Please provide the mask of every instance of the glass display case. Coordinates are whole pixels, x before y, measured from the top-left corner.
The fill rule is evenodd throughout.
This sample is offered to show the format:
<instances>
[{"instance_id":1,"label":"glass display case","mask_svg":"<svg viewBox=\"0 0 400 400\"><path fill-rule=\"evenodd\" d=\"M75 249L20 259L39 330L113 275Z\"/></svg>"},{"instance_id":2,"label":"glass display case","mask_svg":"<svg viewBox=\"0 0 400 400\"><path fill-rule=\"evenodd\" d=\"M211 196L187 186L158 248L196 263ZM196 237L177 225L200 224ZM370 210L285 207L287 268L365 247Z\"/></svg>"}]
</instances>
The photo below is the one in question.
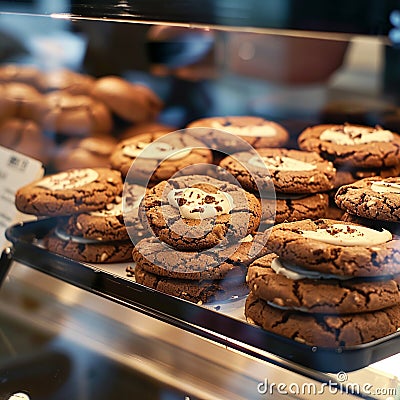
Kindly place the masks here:
<instances>
[{"instance_id":1,"label":"glass display case","mask_svg":"<svg viewBox=\"0 0 400 400\"><path fill-rule=\"evenodd\" d=\"M118 76L131 83L148 86L160 100L159 113L130 121L114 114L111 129L102 138L116 142L141 133L180 130L198 118L232 115L251 115L281 123L289 133L288 148L297 148L298 135L309 126L326 123L376 125L395 131L400 131L399 84L400 7L393 1L360 1L325 4L315 1L224 1L98 1L91 3L65 0L53 2L43 0L10 2L0 0L0 66L33 66L43 77L61 69L98 79L104 76ZM0 263L0 397L6 399L110 399L119 398L168 399L357 398L400 399L400 328L393 334L363 345L329 348L308 345L267 332L246 321L244 314L245 297L233 292L228 300L201 304L177 298L136 283L125 270L133 262L108 264L80 262L50 252L43 247L43 238L56 224L53 218L11 226L7 231L8 246L4 249ZM99 136L98 131L88 132L76 129L72 135L47 133L39 155L29 141L27 145L18 147L0 135L0 144L40 159L49 173L63 170L67 162L64 154L66 141ZM14 73L13 80L51 90L34 76ZM76 80L62 89L76 91ZM0 75L0 96L5 78ZM64 84L56 81L53 86L59 88ZM3 117L0 97L0 124Z\"/></svg>"}]
</instances>

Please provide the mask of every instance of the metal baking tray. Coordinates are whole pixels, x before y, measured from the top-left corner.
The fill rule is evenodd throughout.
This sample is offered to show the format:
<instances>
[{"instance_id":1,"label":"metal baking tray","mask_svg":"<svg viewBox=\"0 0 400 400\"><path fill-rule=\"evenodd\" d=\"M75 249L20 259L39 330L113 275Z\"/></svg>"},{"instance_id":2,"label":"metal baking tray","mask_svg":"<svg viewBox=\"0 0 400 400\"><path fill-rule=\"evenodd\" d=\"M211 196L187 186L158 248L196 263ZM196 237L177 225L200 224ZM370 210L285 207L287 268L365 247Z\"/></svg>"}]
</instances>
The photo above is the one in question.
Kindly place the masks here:
<instances>
[{"instance_id":1,"label":"metal baking tray","mask_svg":"<svg viewBox=\"0 0 400 400\"><path fill-rule=\"evenodd\" d=\"M297 372L299 366L322 372L336 373L340 371L352 371L362 368L400 352L400 331L380 339L362 345L334 348L310 346L266 331L245 321L242 315L244 299L229 303L199 305L162 293L139 284L123 274L120 267L112 271L112 264L105 267L78 262L50 252L40 246L40 239L55 226L55 219L50 218L11 226L6 233L7 239L12 243L11 252L5 250L0 260L0 284L13 260L17 261L56 278L140 312L233 349Z\"/></svg>"}]
</instances>

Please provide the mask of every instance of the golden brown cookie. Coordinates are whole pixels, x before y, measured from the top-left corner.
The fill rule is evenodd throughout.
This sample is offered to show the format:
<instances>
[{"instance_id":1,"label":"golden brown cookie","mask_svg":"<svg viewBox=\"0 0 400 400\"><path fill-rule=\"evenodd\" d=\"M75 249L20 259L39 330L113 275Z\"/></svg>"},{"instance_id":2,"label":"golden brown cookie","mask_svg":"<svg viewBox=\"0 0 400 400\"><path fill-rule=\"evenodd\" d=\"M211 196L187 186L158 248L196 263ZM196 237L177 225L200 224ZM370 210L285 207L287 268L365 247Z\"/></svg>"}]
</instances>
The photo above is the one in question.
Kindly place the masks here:
<instances>
[{"instance_id":1,"label":"golden brown cookie","mask_svg":"<svg viewBox=\"0 0 400 400\"><path fill-rule=\"evenodd\" d=\"M156 94L150 89L145 86L131 83L117 76L107 76L97 79L90 95L106 104L115 114L121 118L130 122L138 123L154 119L158 114L163 106L162 102Z\"/></svg>"}]
</instances>

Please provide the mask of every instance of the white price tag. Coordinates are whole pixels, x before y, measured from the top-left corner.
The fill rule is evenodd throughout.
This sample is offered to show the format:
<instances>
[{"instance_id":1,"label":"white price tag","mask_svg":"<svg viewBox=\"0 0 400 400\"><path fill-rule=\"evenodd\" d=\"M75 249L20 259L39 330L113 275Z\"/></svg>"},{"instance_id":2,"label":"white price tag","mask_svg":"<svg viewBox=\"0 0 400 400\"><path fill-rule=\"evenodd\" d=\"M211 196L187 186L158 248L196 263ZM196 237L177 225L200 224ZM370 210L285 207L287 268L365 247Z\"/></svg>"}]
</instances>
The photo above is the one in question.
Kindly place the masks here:
<instances>
[{"instance_id":1,"label":"white price tag","mask_svg":"<svg viewBox=\"0 0 400 400\"><path fill-rule=\"evenodd\" d=\"M5 232L8 227L16 223L32 219L32 217L21 213L15 208L15 192L21 187L43 177L44 171L42 163L36 160L16 152L0 146L0 249L5 247L7 242L5 236Z\"/></svg>"}]
</instances>

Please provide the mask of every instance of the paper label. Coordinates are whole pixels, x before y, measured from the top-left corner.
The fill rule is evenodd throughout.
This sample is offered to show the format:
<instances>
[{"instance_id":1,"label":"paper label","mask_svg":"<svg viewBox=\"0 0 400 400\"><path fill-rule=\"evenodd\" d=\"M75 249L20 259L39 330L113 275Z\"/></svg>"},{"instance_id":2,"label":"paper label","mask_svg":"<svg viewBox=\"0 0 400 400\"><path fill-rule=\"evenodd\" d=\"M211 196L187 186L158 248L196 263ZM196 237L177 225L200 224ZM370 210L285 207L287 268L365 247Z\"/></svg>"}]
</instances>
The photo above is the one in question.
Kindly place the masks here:
<instances>
[{"instance_id":1,"label":"paper label","mask_svg":"<svg viewBox=\"0 0 400 400\"><path fill-rule=\"evenodd\" d=\"M5 236L5 232L8 227L19 222L31 220L35 217L20 213L15 206L15 194L18 189L44 176L44 170L41 162L16 152L0 146L0 245L3 249L7 244Z\"/></svg>"}]
</instances>

